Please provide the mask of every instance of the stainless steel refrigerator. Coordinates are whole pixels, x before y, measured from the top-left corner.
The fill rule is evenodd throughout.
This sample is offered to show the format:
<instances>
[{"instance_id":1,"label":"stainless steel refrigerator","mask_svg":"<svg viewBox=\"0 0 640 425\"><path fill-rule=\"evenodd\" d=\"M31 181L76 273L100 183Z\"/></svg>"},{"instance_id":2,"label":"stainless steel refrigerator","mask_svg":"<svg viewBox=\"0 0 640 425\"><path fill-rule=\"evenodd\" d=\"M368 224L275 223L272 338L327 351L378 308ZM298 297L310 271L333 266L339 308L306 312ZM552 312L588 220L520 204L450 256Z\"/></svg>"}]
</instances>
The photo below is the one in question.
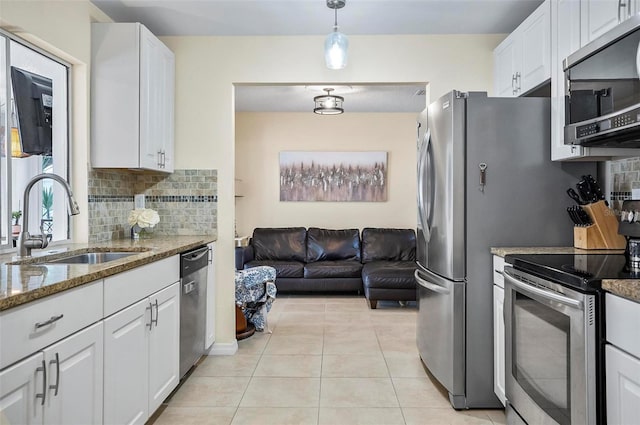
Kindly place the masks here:
<instances>
[{"instance_id":1,"label":"stainless steel refrigerator","mask_svg":"<svg viewBox=\"0 0 640 425\"><path fill-rule=\"evenodd\" d=\"M417 343L421 358L430 372L448 391L451 404L456 409L502 407L493 390L492 258L490 252L491 246L573 246L573 225L565 209L573 203L565 191L578 182L582 174L596 174L596 163L560 163L550 161L550 101L543 98L491 98L485 93L464 93L453 91L431 104L418 118L418 187L417 270L418 306Z\"/></svg>"}]
</instances>

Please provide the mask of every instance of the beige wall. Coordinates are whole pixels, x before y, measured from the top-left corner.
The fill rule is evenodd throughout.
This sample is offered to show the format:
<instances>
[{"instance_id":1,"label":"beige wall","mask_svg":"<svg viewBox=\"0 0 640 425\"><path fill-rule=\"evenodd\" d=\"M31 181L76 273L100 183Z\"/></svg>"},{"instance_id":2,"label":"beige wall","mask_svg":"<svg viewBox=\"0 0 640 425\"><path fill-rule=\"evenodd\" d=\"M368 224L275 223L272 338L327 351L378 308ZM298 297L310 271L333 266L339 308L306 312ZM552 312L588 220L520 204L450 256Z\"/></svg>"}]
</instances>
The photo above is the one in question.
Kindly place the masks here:
<instances>
[{"instance_id":1,"label":"beige wall","mask_svg":"<svg viewBox=\"0 0 640 425\"><path fill-rule=\"evenodd\" d=\"M461 90L491 90L492 51L505 35L438 35L432 36L351 36L349 66L343 71L329 71L324 65L322 52L324 37L162 37L176 55L176 169L218 169L218 234L216 266L218 286L217 299L217 343L232 344L235 339L233 268L235 144L235 123L232 85L236 83L410 83L429 82L431 97L436 97L453 88ZM89 136L89 99L90 21L106 19L86 0L45 1L25 0L0 0L0 26L17 33L73 64L73 108L72 183L83 210L87 211L87 172ZM87 240L87 215L72 218L75 240Z\"/></svg>"},{"instance_id":2,"label":"beige wall","mask_svg":"<svg viewBox=\"0 0 640 425\"><path fill-rule=\"evenodd\" d=\"M224 344L234 339L233 243L235 211L234 186L236 146L234 106L233 101L233 84L360 83L412 83L429 82L430 96L435 98L452 89L492 91L492 51L505 35L451 35L409 36L351 36L349 65L345 70L331 71L325 67L322 51L323 37L162 37L163 41L176 53L176 168L214 168L218 170L218 208L217 279L218 283L217 340Z\"/></svg>"},{"instance_id":3,"label":"beige wall","mask_svg":"<svg viewBox=\"0 0 640 425\"><path fill-rule=\"evenodd\" d=\"M71 65L72 91L71 139L70 156L72 162L69 169L71 177L70 182L81 211L88 211L87 190L89 147L89 90L90 86L89 73L91 50L90 25L93 20L109 21L108 17L86 0L39 1L27 0L0 0L0 27L32 43L38 47L66 61ZM84 242L88 240L88 213L81 214L71 219L73 237L76 242Z\"/></svg>"},{"instance_id":4,"label":"beige wall","mask_svg":"<svg viewBox=\"0 0 640 425\"><path fill-rule=\"evenodd\" d=\"M337 116L321 116L311 113L236 113L236 178L242 179L243 197L236 199L236 217L238 234L251 235L254 227L282 227L291 226L335 228L390 227L415 228L416 224L416 140L416 113L347 113ZM387 151L387 202L279 202L279 155L280 151Z\"/></svg>"}]
</instances>

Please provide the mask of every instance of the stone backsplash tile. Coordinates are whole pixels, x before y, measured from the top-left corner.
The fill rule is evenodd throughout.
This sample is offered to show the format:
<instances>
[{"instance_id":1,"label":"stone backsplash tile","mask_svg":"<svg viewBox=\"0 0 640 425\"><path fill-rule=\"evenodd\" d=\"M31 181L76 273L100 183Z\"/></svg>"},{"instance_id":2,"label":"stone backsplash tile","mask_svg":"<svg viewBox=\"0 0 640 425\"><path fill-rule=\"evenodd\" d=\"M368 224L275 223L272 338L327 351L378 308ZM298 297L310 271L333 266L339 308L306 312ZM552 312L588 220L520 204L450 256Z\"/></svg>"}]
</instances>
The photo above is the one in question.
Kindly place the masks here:
<instances>
[{"instance_id":1,"label":"stone backsplash tile","mask_svg":"<svg viewBox=\"0 0 640 425\"><path fill-rule=\"evenodd\" d=\"M217 170L177 170L169 175L161 173L143 172L124 170L89 169L89 233L90 243L128 237L130 230L127 220L129 213L134 207L134 195L140 193L146 194L146 207L157 210L161 221L154 229L154 233L162 235L192 235L215 234L217 227Z\"/></svg>"}]
</instances>

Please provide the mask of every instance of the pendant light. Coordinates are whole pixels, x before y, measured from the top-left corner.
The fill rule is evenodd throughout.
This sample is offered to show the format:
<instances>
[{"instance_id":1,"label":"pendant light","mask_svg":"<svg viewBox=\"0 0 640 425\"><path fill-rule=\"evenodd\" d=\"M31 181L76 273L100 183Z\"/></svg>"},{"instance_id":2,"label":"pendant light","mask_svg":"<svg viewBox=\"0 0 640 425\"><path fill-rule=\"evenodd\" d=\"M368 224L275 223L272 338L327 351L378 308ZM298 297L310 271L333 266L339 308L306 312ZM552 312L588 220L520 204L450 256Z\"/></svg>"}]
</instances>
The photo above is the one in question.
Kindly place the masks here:
<instances>
[{"instance_id":1,"label":"pendant light","mask_svg":"<svg viewBox=\"0 0 640 425\"><path fill-rule=\"evenodd\" d=\"M342 96L330 95L333 90L332 88L326 88L322 90L327 91L326 95L317 96L313 98L315 103L314 113L322 115L334 115L341 114L345 111L342 107L344 99Z\"/></svg>"},{"instance_id":2,"label":"pendant light","mask_svg":"<svg viewBox=\"0 0 640 425\"><path fill-rule=\"evenodd\" d=\"M346 35L338 32L337 15L337 10L344 7L346 3L346 0L326 0L327 7L334 9L335 18L333 32L326 37L325 44L325 58L326 66L330 69L341 69L345 67L347 63L348 40Z\"/></svg>"}]
</instances>

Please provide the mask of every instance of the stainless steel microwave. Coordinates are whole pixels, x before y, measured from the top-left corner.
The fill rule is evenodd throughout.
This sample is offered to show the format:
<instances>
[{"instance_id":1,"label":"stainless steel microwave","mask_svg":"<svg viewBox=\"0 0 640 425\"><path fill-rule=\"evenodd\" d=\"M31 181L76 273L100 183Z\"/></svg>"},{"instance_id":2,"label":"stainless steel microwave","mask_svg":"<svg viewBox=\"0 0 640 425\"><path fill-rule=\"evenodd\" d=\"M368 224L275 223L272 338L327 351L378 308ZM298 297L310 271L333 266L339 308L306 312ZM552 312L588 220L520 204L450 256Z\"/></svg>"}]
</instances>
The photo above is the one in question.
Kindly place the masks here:
<instances>
[{"instance_id":1,"label":"stainless steel microwave","mask_svg":"<svg viewBox=\"0 0 640 425\"><path fill-rule=\"evenodd\" d=\"M565 82L565 144L591 147L596 146L624 148L640 148L640 15L635 15L574 53L564 60Z\"/></svg>"}]
</instances>

